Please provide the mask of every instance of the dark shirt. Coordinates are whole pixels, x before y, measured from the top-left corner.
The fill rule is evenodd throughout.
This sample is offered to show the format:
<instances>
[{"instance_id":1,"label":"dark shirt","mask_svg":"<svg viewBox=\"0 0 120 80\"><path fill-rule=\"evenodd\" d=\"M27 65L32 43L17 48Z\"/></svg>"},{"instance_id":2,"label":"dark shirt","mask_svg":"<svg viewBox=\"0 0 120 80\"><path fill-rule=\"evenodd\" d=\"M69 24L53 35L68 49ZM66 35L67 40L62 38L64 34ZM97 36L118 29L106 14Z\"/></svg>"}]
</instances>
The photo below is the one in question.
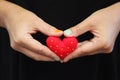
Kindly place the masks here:
<instances>
[{"instance_id":1,"label":"dark shirt","mask_svg":"<svg viewBox=\"0 0 120 80\"><path fill-rule=\"evenodd\" d=\"M35 61L18 52L13 50L10 46L9 37L7 31L4 29L0 29L0 76L0 80L120 80L120 54L120 42L119 44L120 39L120 35L118 35L113 52L112 53L108 55L104 54L100 54L91 56L87 56L74 59L67 63L51 62L41 62L43 61L37 62ZM19 5L33 12L45 21L59 29L64 30L73 26L81 22L95 11L101 9L119 1L120 0L8 0ZM44 44L47 37L47 36L44 35L40 33L36 33L38 34L33 35L33 37ZM94 36L88 32L76 38L80 41L82 41L92 38Z\"/></svg>"}]
</instances>

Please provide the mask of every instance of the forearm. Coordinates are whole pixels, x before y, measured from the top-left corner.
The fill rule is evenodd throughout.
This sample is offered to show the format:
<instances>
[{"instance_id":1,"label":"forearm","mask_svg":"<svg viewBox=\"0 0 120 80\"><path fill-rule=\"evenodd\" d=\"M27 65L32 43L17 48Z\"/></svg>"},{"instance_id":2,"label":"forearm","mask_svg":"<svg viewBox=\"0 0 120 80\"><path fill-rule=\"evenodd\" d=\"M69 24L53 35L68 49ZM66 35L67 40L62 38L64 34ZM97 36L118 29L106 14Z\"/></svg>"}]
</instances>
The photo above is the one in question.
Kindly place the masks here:
<instances>
[{"instance_id":1,"label":"forearm","mask_svg":"<svg viewBox=\"0 0 120 80\"><path fill-rule=\"evenodd\" d=\"M113 19L112 18L113 22L118 22L116 24L119 24L119 25L117 25L118 27L116 28L120 30L120 9L120 2L118 2L104 9L108 12L106 13L110 13L110 15ZM106 16L107 16L107 15L106 14Z\"/></svg>"},{"instance_id":2,"label":"forearm","mask_svg":"<svg viewBox=\"0 0 120 80\"><path fill-rule=\"evenodd\" d=\"M117 17L118 15L119 21L118 19L119 27L118 26L120 32L120 2L119 2L117 3L112 7L115 7L116 15Z\"/></svg>"},{"instance_id":3,"label":"forearm","mask_svg":"<svg viewBox=\"0 0 120 80\"><path fill-rule=\"evenodd\" d=\"M6 25L5 21L6 23L6 19L8 19L8 17L12 17L12 15L16 15L15 14L22 11L23 9L23 8L17 5L10 2L4 0L0 0L0 26L5 28L5 23Z\"/></svg>"},{"instance_id":4,"label":"forearm","mask_svg":"<svg viewBox=\"0 0 120 80\"><path fill-rule=\"evenodd\" d=\"M112 10L115 15L119 17L120 17L120 2L118 2L112 5L113 6L108 7L109 9L109 11L108 12Z\"/></svg>"},{"instance_id":5,"label":"forearm","mask_svg":"<svg viewBox=\"0 0 120 80\"><path fill-rule=\"evenodd\" d=\"M112 11L111 12L111 14L114 14L110 16L112 17L110 18L117 18L119 25L120 23L120 2L118 2L114 4L111 6L107 8L109 8L108 12ZM120 30L120 25L119 28Z\"/></svg>"},{"instance_id":6,"label":"forearm","mask_svg":"<svg viewBox=\"0 0 120 80\"><path fill-rule=\"evenodd\" d=\"M2 15L1 15L1 12L0 12L0 27L3 26L3 20L2 20L2 17L1 17ZM0 4L1 4L1 1L5 1L5 0L0 0ZM0 10L0 11L2 11Z\"/></svg>"}]
</instances>

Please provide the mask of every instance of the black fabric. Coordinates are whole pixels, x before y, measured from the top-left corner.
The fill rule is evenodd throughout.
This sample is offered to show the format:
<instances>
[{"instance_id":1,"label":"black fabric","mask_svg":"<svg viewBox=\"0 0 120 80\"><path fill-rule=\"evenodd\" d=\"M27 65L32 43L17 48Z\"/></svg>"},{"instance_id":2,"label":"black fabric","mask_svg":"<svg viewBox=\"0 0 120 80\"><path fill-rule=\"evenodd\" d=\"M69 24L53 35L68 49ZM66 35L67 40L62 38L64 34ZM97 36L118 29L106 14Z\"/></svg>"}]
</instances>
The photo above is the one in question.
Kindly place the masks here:
<instances>
[{"instance_id":1,"label":"black fabric","mask_svg":"<svg viewBox=\"0 0 120 80\"><path fill-rule=\"evenodd\" d=\"M112 53L108 55L106 54L102 54L90 56L87 56L75 59L67 63L51 62L37 62L16 51L15 51L10 47L9 36L6 30L4 29L0 29L0 80L120 80L120 33L117 38L114 49ZM22 0L8 0L19 5L35 13L36 14L45 21L50 24L58 28L59 29L64 30L77 24L82 21L95 11L97 10L108 6L119 1L119 0L70 0ZM44 44L45 44L45 40L47 36L39 33L34 35L33 36L33 37ZM89 32L79 37L78 38L79 41L81 41L92 38L93 36Z\"/></svg>"}]
</instances>

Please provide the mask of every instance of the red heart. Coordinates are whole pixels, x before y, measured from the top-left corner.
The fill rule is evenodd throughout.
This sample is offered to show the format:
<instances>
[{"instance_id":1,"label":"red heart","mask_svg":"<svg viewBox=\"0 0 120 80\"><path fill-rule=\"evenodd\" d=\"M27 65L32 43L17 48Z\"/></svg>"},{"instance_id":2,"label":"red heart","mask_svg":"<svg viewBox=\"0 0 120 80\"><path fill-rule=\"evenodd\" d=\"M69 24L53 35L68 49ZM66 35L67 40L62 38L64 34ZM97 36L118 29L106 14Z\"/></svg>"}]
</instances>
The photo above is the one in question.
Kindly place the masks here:
<instances>
[{"instance_id":1,"label":"red heart","mask_svg":"<svg viewBox=\"0 0 120 80\"><path fill-rule=\"evenodd\" d=\"M52 36L48 37L46 41L47 45L49 48L51 50L62 59L63 59L68 55L73 52L76 48L78 43L77 39L74 37L67 37L62 40L58 37L55 37Z\"/></svg>"}]
</instances>

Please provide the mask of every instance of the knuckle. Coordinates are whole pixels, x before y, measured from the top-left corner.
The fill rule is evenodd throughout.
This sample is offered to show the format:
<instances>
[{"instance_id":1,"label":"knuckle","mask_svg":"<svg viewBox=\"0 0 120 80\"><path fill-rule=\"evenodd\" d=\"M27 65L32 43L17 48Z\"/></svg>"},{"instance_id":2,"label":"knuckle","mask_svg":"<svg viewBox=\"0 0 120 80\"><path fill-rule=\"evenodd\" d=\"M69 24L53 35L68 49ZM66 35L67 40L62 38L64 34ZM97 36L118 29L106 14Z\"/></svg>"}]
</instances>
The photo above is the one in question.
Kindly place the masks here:
<instances>
[{"instance_id":1,"label":"knuckle","mask_svg":"<svg viewBox=\"0 0 120 80\"><path fill-rule=\"evenodd\" d=\"M44 46L41 46L38 50L37 48L37 53L41 54L42 55L51 57L51 54L50 53L46 51Z\"/></svg>"},{"instance_id":2,"label":"knuckle","mask_svg":"<svg viewBox=\"0 0 120 80\"><path fill-rule=\"evenodd\" d=\"M112 45L110 43L106 42L103 44L103 51L106 53L111 53L113 49Z\"/></svg>"},{"instance_id":3,"label":"knuckle","mask_svg":"<svg viewBox=\"0 0 120 80\"><path fill-rule=\"evenodd\" d=\"M18 50L20 44L21 46L22 42L22 38L18 38L18 37L13 40L15 41L12 41L10 45L14 50Z\"/></svg>"},{"instance_id":4,"label":"knuckle","mask_svg":"<svg viewBox=\"0 0 120 80\"><path fill-rule=\"evenodd\" d=\"M36 55L32 54L33 55L29 55L27 56L36 61L41 61L42 59L43 58L39 55Z\"/></svg>"},{"instance_id":5,"label":"knuckle","mask_svg":"<svg viewBox=\"0 0 120 80\"><path fill-rule=\"evenodd\" d=\"M111 46L107 46L109 47L105 47L104 50L105 53L111 53L113 49Z\"/></svg>"},{"instance_id":6,"label":"knuckle","mask_svg":"<svg viewBox=\"0 0 120 80\"><path fill-rule=\"evenodd\" d=\"M17 37L14 41L15 44L21 44L23 42L22 37Z\"/></svg>"},{"instance_id":7,"label":"knuckle","mask_svg":"<svg viewBox=\"0 0 120 80\"><path fill-rule=\"evenodd\" d=\"M79 36L80 32L80 27L78 26L76 26L69 29L75 34L73 35Z\"/></svg>"},{"instance_id":8,"label":"knuckle","mask_svg":"<svg viewBox=\"0 0 120 80\"><path fill-rule=\"evenodd\" d=\"M18 50L18 48L17 44L13 43L11 43L11 48L15 50Z\"/></svg>"},{"instance_id":9,"label":"knuckle","mask_svg":"<svg viewBox=\"0 0 120 80\"><path fill-rule=\"evenodd\" d=\"M41 61L42 59L41 60L42 57L38 55L36 56L32 56L32 59L36 61ZM40 53L40 55L43 55L43 51L40 47L40 49L36 50L36 53Z\"/></svg>"},{"instance_id":10,"label":"knuckle","mask_svg":"<svg viewBox=\"0 0 120 80\"><path fill-rule=\"evenodd\" d=\"M42 47L37 50L36 51L42 54L44 52Z\"/></svg>"},{"instance_id":11,"label":"knuckle","mask_svg":"<svg viewBox=\"0 0 120 80\"><path fill-rule=\"evenodd\" d=\"M88 52L83 49L81 51L82 56L83 55L87 55Z\"/></svg>"},{"instance_id":12,"label":"knuckle","mask_svg":"<svg viewBox=\"0 0 120 80\"><path fill-rule=\"evenodd\" d=\"M78 29L77 27L75 30L76 35L79 35L80 31L79 27Z\"/></svg>"},{"instance_id":13,"label":"knuckle","mask_svg":"<svg viewBox=\"0 0 120 80\"><path fill-rule=\"evenodd\" d=\"M36 61L41 61L41 58L38 56L32 58Z\"/></svg>"}]
</instances>

